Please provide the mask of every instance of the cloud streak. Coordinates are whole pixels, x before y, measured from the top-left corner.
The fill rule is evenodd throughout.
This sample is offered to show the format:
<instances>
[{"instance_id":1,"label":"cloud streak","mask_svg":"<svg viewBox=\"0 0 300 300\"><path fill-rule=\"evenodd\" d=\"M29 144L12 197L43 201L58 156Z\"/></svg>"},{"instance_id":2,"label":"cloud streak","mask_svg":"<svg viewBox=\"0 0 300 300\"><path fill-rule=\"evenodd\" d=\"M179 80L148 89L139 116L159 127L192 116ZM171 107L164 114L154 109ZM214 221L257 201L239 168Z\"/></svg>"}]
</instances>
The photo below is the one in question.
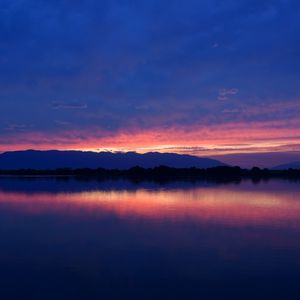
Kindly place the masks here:
<instances>
[{"instance_id":1,"label":"cloud streak","mask_svg":"<svg viewBox=\"0 0 300 300\"><path fill-rule=\"evenodd\" d=\"M87 104L83 103L73 102L58 102L56 101L51 103L51 107L54 109L86 109L88 107Z\"/></svg>"},{"instance_id":2,"label":"cloud streak","mask_svg":"<svg viewBox=\"0 0 300 300\"><path fill-rule=\"evenodd\" d=\"M56 133L30 132L19 133L17 136L4 138L0 139L1 151L26 148L47 149L53 148L62 149L74 149L89 150L110 149L113 151L135 151L142 152L153 151L186 153L207 156L228 153L246 153L276 151L283 151L300 150L300 121L296 120L291 122L283 121L269 121L238 123L234 122L220 125L199 126L187 127L153 128L148 130L135 128L129 131L123 130L114 133L94 128L88 131L80 130L67 130Z\"/></svg>"},{"instance_id":3,"label":"cloud streak","mask_svg":"<svg viewBox=\"0 0 300 300\"><path fill-rule=\"evenodd\" d=\"M223 100L228 100L230 96L235 95L239 93L239 90L236 88L227 89L223 88L224 89L219 90L219 93L218 100L225 101Z\"/></svg>"}]
</instances>

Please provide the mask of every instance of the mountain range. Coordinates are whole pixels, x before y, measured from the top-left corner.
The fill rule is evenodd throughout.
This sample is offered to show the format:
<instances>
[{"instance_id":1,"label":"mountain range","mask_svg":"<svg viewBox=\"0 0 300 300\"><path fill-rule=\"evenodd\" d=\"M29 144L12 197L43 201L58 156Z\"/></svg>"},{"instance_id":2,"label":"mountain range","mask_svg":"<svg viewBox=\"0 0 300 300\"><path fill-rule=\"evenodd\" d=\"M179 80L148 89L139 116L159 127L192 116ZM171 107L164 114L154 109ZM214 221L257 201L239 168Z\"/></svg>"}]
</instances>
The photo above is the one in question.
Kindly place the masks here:
<instances>
[{"instance_id":1,"label":"mountain range","mask_svg":"<svg viewBox=\"0 0 300 300\"><path fill-rule=\"evenodd\" d=\"M272 169L276 170L280 170L293 169L300 169L300 161L296 161L298 162L287 163L289 164L284 164L277 166Z\"/></svg>"},{"instance_id":2,"label":"mountain range","mask_svg":"<svg viewBox=\"0 0 300 300\"><path fill-rule=\"evenodd\" d=\"M52 150L48 151L27 150L25 151L21 151L5 152L0 155L0 170L32 169L41 170L46 169L69 168L90 168L94 169L98 168L113 169L128 169L137 166L145 168L151 168L163 165L165 166L177 168L188 168L192 167L203 168L208 168L220 166L224 166L225 164L218 160L207 158L201 158L196 156L175 154L176 153L164 153L152 152L141 154L134 152L119 152L115 153L109 152L99 152L65 151Z\"/></svg>"}]
</instances>

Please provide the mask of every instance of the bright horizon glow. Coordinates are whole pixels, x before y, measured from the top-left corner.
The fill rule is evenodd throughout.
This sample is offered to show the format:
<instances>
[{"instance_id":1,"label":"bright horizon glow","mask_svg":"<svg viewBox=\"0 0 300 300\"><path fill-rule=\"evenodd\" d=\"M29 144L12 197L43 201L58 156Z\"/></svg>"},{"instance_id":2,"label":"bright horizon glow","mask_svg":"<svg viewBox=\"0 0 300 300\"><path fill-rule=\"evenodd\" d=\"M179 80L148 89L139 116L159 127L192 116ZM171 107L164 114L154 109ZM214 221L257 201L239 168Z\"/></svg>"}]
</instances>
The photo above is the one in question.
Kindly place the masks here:
<instances>
[{"instance_id":1,"label":"bright horizon glow","mask_svg":"<svg viewBox=\"0 0 300 300\"><path fill-rule=\"evenodd\" d=\"M0 151L4 152L7 151L31 149L40 150L47 150L51 149L60 150L74 150L102 152L100 151L123 152L134 151L140 153L155 151L160 152L172 152L182 154L190 154L198 156L210 156L239 153L291 152L300 150L300 121L294 120L287 123L282 121L242 123L230 123L219 125L208 125L204 126L200 125L187 127L179 126L174 126L170 128L158 129L137 129L130 131L124 131L113 132L105 131L94 128L88 132L83 129L62 131L57 133L33 132L22 132L17 134L14 138L0 139Z\"/></svg>"}]
</instances>

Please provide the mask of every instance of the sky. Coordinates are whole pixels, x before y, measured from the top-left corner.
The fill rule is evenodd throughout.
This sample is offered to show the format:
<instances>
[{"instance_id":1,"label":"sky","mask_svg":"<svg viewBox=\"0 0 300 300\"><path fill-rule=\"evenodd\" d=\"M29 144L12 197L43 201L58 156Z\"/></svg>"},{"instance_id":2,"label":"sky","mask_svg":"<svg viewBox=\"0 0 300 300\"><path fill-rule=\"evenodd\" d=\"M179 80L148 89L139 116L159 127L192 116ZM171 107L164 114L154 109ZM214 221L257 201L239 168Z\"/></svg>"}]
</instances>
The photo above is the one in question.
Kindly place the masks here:
<instances>
[{"instance_id":1,"label":"sky","mask_svg":"<svg viewBox=\"0 0 300 300\"><path fill-rule=\"evenodd\" d=\"M202 156L213 156L238 154L283 153L294 153L300 150L300 2L296 0L187 0L183 1L151 0L83 0L0 0L0 151L31 149L65 149L125 151L145 152L150 151L185 153Z\"/></svg>"}]
</instances>

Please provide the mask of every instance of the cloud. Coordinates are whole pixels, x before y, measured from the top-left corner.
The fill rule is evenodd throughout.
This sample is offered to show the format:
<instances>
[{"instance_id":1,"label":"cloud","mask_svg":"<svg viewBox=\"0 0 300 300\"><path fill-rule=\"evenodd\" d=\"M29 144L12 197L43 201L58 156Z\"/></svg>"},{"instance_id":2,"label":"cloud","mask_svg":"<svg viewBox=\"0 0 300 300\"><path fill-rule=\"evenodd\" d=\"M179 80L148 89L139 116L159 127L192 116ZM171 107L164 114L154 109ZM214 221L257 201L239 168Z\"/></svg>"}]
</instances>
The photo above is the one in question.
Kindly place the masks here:
<instances>
[{"instance_id":1,"label":"cloud","mask_svg":"<svg viewBox=\"0 0 300 300\"><path fill-rule=\"evenodd\" d=\"M13 124L9 124L4 127L5 132L6 131L17 132L22 132L28 130L30 130L32 126L31 125L29 126L25 124L21 124L11 123Z\"/></svg>"},{"instance_id":2,"label":"cloud","mask_svg":"<svg viewBox=\"0 0 300 300\"><path fill-rule=\"evenodd\" d=\"M86 129L79 128L75 130L68 129L50 132L27 131L12 135L0 136L0 151L29 148L44 149L54 148L61 149L72 149L91 150L108 149L112 151L134 151L143 152L154 151L169 152L192 153L198 155L213 155L225 153L249 152L264 152L273 150L284 151L284 149L300 150L300 120L286 121L234 122L229 122L225 124L201 126L201 125L185 126L175 126L167 128L153 128L145 129L137 127L131 130L123 129L113 132L95 127Z\"/></svg>"},{"instance_id":3,"label":"cloud","mask_svg":"<svg viewBox=\"0 0 300 300\"><path fill-rule=\"evenodd\" d=\"M224 109L222 112L222 113L227 114L236 114L242 112L238 109Z\"/></svg>"},{"instance_id":4,"label":"cloud","mask_svg":"<svg viewBox=\"0 0 300 300\"><path fill-rule=\"evenodd\" d=\"M239 93L239 89L235 88L228 89L222 88L224 89L220 89L219 92L218 100L224 101L222 100L228 100L229 98L229 96L238 94Z\"/></svg>"},{"instance_id":5,"label":"cloud","mask_svg":"<svg viewBox=\"0 0 300 300\"><path fill-rule=\"evenodd\" d=\"M70 126L73 124L70 122L58 120L53 121L56 122L54 123L60 126Z\"/></svg>"},{"instance_id":6,"label":"cloud","mask_svg":"<svg viewBox=\"0 0 300 300\"><path fill-rule=\"evenodd\" d=\"M52 108L55 109L86 109L88 107L87 104L83 103L73 102L52 102L51 105Z\"/></svg>"}]
</instances>

